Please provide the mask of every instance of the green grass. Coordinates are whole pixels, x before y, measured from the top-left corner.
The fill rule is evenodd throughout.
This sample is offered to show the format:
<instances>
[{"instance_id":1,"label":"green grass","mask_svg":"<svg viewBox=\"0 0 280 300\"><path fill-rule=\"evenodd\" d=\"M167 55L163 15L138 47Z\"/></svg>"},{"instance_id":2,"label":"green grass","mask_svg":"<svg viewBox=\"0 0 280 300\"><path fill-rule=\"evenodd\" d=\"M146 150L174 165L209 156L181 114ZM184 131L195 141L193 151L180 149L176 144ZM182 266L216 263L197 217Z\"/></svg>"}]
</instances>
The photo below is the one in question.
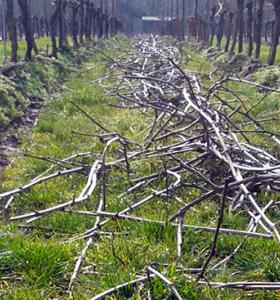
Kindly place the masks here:
<instances>
[{"instance_id":1,"label":"green grass","mask_svg":"<svg viewBox=\"0 0 280 300\"><path fill-rule=\"evenodd\" d=\"M109 98L100 86L92 81L104 75L106 66L100 55L93 55L84 62L87 71L75 71L65 83L67 87L60 96L49 100L47 109L41 115L37 126L26 136L22 136L22 146L13 163L1 176L0 190L5 190L22 185L50 166L47 162L20 156L21 151L26 150L36 155L63 158L78 152L89 151L100 154L104 146L101 142L93 138L73 134L73 131L88 133L99 132L98 128L79 112L70 102L75 102L106 127L140 143L146 134L148 124L140 113L134 110L119 110L106 105L116 100ZM174 271L176 259L176 231L168 225L140 224L124 221L109 222L103 230L116 232L114 240L104 237L96 239L88 252L83 266L92 267L80 274L74 286L74 299L88 299L98 293L115 285L129 280L137 274L143 274L144 266L154 263L159 270L172 280L184 299L279 299L278 292L243 292L235 290L225 290L212 289L188 282L188 277ZM7 225L3 219L0 240L1 252L12 251L8 255L0 257L0 299L69 299L65 291L74 267L76 257L81 251L83 246L82 242L67 243L68 239L92 227L95 221L94 217L75 215L69 213L57 212L35 223L39 228L32 230L19 229L15 223ZM208 279L213 281L254 280L280 280L280 249L275 241L248 239L243 248L231 262L221 271L207 273ZM84 175L73 175L55 179L47 184L41 185L16 198L12 207L12 213L17 214L32 210L41 209L73 198L82 188L86 180ZM212 244L212 234L187 230L184 233L183 256L183 267L201 267ZM115 168L108 176L110 183L107 193L107 210L112 211L126 207L128 202L136 199L128 196L126 201L118 201L116 196L128 187L126 174ZM165 285L159 279L153 279L150 285L145 283L144 289L132 290L128 288L115 295L112 299L127 299L135 292L133 299L144 299L149 288L154 299L172 299ZM158 220L166 220L166 214L177 210L180 205L172 201L156 200L137 210L135 215ZM199 206L189 212L185 221L191 224L216 225L217 203L213 201ZM218 244L216 261L232 252L242 238L223 235ZM190 70L205 74L215 68L199 54L191 53L193 59L187 66ZM232 82L230 86L238 91L248 106L254 103L262 95L253 88L248 88ZM245 229L248 220L241 214L233 215L226 210L223 227ZM132 163L132 167L139 175L153 173L152 165L144 162ZM99 196L95 194L87 203L79 205L77 209L94 210ZM179 196L186 202L195 196L187 191ZM107 53L114 56L120 53L108 48ZM109 158L116 154L117 148L112 147ZM143 198L146 194L140 191L134 197ZM36 65L32 70L40 73L40 67ZM156 188L163 182L155 182L152 187ZM274 105L272 100L268 100L266 105ZM171 267L163 267L164 263L169 263ZM277 99L272 94L269 99ZM99 274L89 273L96 270ZM127 46L128 40L122 42ZM113 253L113 247L118 259Z\"/></svg>"},{"instance_id":2,"label":"green grass","mask_svg":"<svg viewBox=\"0 0 280 300\"><path fill-rule=\"evenodd\" d=\"M70 51L59 55L59 60L56 61L46 56L42 56L29 62L26 62L23 67L10 72L8 76L0 76L0 129L7 129L12 121L21 119L24 115L24 112L32 101L43 102L44 99L47 99L49 94L57 91L61 88L60 84L68 75L73 69L73 64L80 64L86 54L86 49L83 49L78 57ZM46 46L48 41L46 38L36 39L39 47L43 50L43 46ZM19 55L23 57L25 45L23 41L20 41L20 48Z\"/></svg>"},{"instance_id":3,"label":"green grass","mask_svg":"<svg viewBox=\"0 0 280 300\"><path fill-rule=\"evenodd\" d=\"M50 38L46 37L44 37L36 39L36 43L39 50L46 52L47 48L47 47L51 48L51 43ZM19 58L23 58L25 54L26 46L25 40L24 39L20 39L18 42L18 56ZM8 61L11 55L11 49L10 42L7 42L6 49L7 57L7 59ZM0 54L3 61L4 53L4 44L2 41L0 44Z\"/></svg>"},{"instance_id":4,"label":"green grass","mask_svg":"<svg viewBox=\"0 0 280 300\"><path fill-rule=\"evenodd\" d=\"M35 39L36 44L40 52L49 53L51 52L51 41L50 37L42 37ZM19 39L18 42L18 58L20 59L24 58L26 49L26 43L24 39ZM6 51L7 59L9 62L9 60L11 56L11 46L9 41L7 41L6 47ZM4 55L4 44L1 40L0 45L0 50L1 60L0 58L1 63L3 63ZM72 43L72 42L70 38L68 38L68 42L71 47Z\"/></svg>"},{"instance_id":5,"label":"green grass","mask_svg":"<svg viewBox=\"0 0 280 300\"><path fill-rule=\"evenodd\" d=\"M270 45L265 43L262 43L260 56L260 60L265 63L267 62L269 56L270 50ZM278 46L276 57L274 65L275 65L279 64L280 60L280 50ZM245 39L244 41L243 48L243 53L247 54L248 52L248 43ZM225 46L226 40L224 37L222 40L221 47L222 52ZM255 42L254 45L252 57L253 58L254 58L255 50ZM235 53L237 53L238 46L238 42L234 50ZM216 37L213 42L213 47L216 47ZM230 45L231 47L231 44Z\"/></svg>"}]
</instances>

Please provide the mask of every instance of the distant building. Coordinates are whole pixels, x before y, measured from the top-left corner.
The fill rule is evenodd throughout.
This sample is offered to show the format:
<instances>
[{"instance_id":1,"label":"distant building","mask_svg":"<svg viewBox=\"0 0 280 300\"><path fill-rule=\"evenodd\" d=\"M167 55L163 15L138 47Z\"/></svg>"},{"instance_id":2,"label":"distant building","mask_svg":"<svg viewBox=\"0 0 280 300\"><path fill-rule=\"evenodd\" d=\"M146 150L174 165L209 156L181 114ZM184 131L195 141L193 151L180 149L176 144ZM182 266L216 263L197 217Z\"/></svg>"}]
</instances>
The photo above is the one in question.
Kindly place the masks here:
<instances>
[{"instance_id":1,"label":"distant building","mask_svg":"<svg viewBox=\"0 0 280 300\"><path fill-rule=\"evenodd\" d=\"M151 16L143 16L142 19L142 32L145 33L164 34L170 34L172 29L172 25L176 20L176 18L167 17Z\"/></svg>"}]
</instances>

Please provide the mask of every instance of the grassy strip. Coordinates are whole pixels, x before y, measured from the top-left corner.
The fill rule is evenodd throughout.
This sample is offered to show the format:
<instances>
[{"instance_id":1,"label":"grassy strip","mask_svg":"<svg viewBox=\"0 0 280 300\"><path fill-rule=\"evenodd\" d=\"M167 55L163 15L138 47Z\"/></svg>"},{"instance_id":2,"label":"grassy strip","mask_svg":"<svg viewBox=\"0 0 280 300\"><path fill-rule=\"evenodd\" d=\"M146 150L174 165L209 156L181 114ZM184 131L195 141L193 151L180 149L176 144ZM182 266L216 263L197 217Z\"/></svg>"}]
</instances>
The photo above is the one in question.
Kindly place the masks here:
<instances>
[{"instance_id":1,"label":"grassy strip","mask_svg":"<svg viewBox=\"0 0 280 300\"><path fill-rule=\"evenodd\" d=\"M123 282L128 281L148 264L154 263L169 279L176 283L176 287L184 299L273 299L277 299L277 292L247 292L213 289L188 282L188 277L181 273L176 273L176 230L168 226L159 226L155 224L138 224L123 220L110 223L103 229L117 233L114 239L108 238L97 239L88 252L86 265L91 268L84 270L75 284L74 299L87 299L100 292ZM75 258L82 250L82 243L66 243L70 235L78 234L91 227L95 221L93 217L58 212L36 223L37 226L53 229L38 229L23 232L13 224L2 223L2 234L0 238L0 248L2 252L12 251L4 256L0 256L0 286L3 299L45 299L50 298L67 299L68 295L64 294L75 263ZM88 71L73 74L66 84L68 88L59 96L52 99L33 131L26 137L22 137L22 150L27 150L37 155L63 158L77 152L91 151L93 153L100 153L104 145L90 137L75 135L72 131L88 133L98 132L98 128L76 110L70 102L75 102L106 127L140 143L145 134L147 126L142 114L133 110L121 110L106 106L115 100L108 97L103 89L93 80L103 76L106 66L100 55L93 55L84 66L88 67ZM248 239L240 253L224 269L207 274L212 281L250 280L280 280L280 250L275 241ZM83 175L70 175L69 177L56 179L46 185L36 187L24 195L17 197L12 208L14 214L30 210L45 208L72 198L80 191L86 179ZM5 190L21 185L34 177L49 166L47 162L20 156L9 169L2 175L0 189ZM198 233L187 229L184 233L182 261L185 267L200 268L211 246L212 235L208 233ZM123 172L114 169L108 177L111 185L107 196L108 209L113 211L127 206L126 202L117 200L117 196L127 187ZM202 204L188 214L186 219L187 223L216 226L217 206L214 201ZM165 220L167 215L176 210L176 202L158 200L137 211L136 215L152 219ZM231 253L241 240L240 237L222 236L217 245L217 256L222 257ZM241 214L233 215L225 211L223 227L243 229L248 221ZM163 299L168 295L168 291L160 279L154 278L150 287L153 299ZM237 83L231 83L241 94L244 100L254 103L261 95L254 89L249 89ZM205 66L205 59L197 54L189 66L193 71L201 71ZM141 174L152 174L152 166L144 162L130 166ZM125 299L131 297L134 291L130 288L125 288L113 299ZM97 205L97 196L78 208L90 210ZM137 290L132 299L143 299L146 295L144 291ZM180 197L186 202L194 196L185 191ZM114 56L120 54L108 46L107 53ZM170 267L163 267L164 263L169 263ZM213 67L208 63L207 71ZM141 191L137 196L142 199ZM267 201L265 194L262 198Z\"/></svg>"},{"instance_id":2,"label":"grassy strip","mask_svg":"<svg viewBox=\"0 0 280 300\"><path fill-rule=\"evenodd\" d=\"M37 57L34 61L26 63L22 66L16 67L14 70L10 71L8 76L0 75L0 130L6 130L12 122L20 123L26 109L32 103L38 102L37 104L48 98L48 96L58 90L66 75L71 71L73 64L79 64L84 57L85 59L85 53L80 52L79 57L72 51L70 51L60 55L58 60L53 60L45 56L47 44L47 38L42 38L37 40L41 52L45 55ZM24 52L23 40L20 43L20 56L22 56Z\"/></svg>"},{"instance_id":3,"label":"grassy strip","mask_svg":"<svg viewBox=\"0 0 280 300\"><path fill-rule=\"evenodd\" d=\"M43 37L35 39L36 43L36 44L39 50L39 51L48 52L46 51L50 52L51 50L51 41L50 37ZM19 41L18 39L18 58L20 59L24 58L26 49L26 43L24 39L20 39ZM7 60L9 60L11 56L11 46L9 40L6 45L6 50ZM4 45L3 41L1 41L0 46L1 60L5 59L4 58ZM70 46L72 42L71 42L70 38L68 40Z\"/></svg>"},{"instance_id":4,"label":"grassy strip","mask_svg":"<svg viewBox=\"0 0 280 300\"><path fill-rule=\"evenodd\" d=\"M266 63L268 59L270 51L270 45L266 43L263 43L261 47L260 60L264 63ZM243 52L241 53L247 54L249 45L248 42L244 41L243 46ZM275 65L279 64L280 60L280 53L279 48L276 54ZM221 50L224 51L226 40L227 39L223 38L221 44ZM237 42L234 52L237 53L238 47L238 43ZM213 45L213 47L216 47L216 38L214 38ZM254 58L255 50L255 45L254 43L254 48L252 58Z\"/></svg>"}]
</instances>

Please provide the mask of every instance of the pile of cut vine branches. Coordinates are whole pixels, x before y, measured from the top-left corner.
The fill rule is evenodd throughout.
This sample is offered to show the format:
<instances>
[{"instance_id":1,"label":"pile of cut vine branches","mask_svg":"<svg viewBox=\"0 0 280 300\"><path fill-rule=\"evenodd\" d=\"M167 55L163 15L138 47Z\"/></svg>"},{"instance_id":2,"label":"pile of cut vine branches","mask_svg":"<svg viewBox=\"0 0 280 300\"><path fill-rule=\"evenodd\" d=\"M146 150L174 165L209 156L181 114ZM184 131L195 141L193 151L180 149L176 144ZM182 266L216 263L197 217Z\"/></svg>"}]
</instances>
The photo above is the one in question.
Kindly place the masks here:
<instances>
[{"instance_id":1,"label":"pile of cut vine branches","mask_svg":"<svg viewBox=\"0 0 280 300\"><path fill-rule=\"evenodd\" d=\"M79 153L63 160L52 158L40 158L53 163L51 167L22 187L0 194L3 212L9 221L21 221L26 226L56 212L75 213L92 217L93 222L92 227L82 234L72 237L70 242L84 239L84 246L77 260L68 288L70 293L89 249L102 229L109 224L119 220L125 220L139 224L153 223L164 227L167 223L176 228L176 251L178 270L188 272L190 282L221 288L249 289L280 289L280 282L212 282L207 280L206 275L207 271L221 268L241 250L246 239L274 239L280 243L280 235L276 220L269 215L270 210L277 209L279 203L273 200L280 189L280 160L261 145L251 142L252 138L266 138L275 148L280 146L280 135L267 129L266 122L277 120L271 112L252 113L257 104L244 103L236 91L229 87L231 82L237 82L270 92L274 90L240 79L237 75L225 72L209 87L203 87L198 76L193 73L183 71L186 60L171 42L155 36L139 36L134 39L127 53L116 60L103 53L108 65L107 75L91 84L101 85L116 101L111 104L114 108L139 110L148 125L146 137L141 143L132 141L121 135L106 128L75 103L72 104L99 128L99 132L92 136L97 138L104 144L103 151L97 157L89 153ZM74 173L88 178L79 196L43 210L30 211L20 215L10 215L9 209L16 197L38 185L61 176L67 176ZM208 256L201 267L197 269L186 268L182 259L184 232L187 228L198 232L205 231L213 234L213 241ZM155 277L163 281L176 299L182 299L174 284L163 274L159 272L151 261L137 278L114 287L92 298L101 299L113 294L128 286L140 285ZM125 198L126 207L118 211L108 211L107 195L110 184L110 172L115 169L126 174L128 189L115 197L117 202ZM197 206L210 201L217 204L217 227L187 224L188 213ZM176 209L164 220L147 219L137 216L137 210L154 201L163 201L174 202ZM240 243L230 255L212 263L218 240L223 234L240 236ZM240 230L222 227L225 210L246 215L248 220L247 228ZM75 210L78 205L92 200L92 196L99 194L95 211ZM153 173L142 176L134 166L143 163L153 165ZM197 196L187 200L179 197L185 191ZM272 200L265 203L260 199L264 191ZM82 164L80 158L86 158L91 164ZM260 101L266 101L264 96Z\"/></svg>"}]
</instances>

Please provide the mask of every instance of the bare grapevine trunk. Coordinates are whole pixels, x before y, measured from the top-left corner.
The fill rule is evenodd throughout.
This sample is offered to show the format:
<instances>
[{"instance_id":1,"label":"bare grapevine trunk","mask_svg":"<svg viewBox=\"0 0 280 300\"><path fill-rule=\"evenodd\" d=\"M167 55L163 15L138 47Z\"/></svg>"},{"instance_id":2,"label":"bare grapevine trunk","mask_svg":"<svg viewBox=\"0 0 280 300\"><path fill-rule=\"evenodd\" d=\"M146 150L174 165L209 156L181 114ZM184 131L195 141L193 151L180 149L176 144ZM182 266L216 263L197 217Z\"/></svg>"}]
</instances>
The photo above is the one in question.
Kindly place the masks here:
<instances>
[{"instance_id":1,"label":"bare grapevine trunk","mask_svg":"<svg viewBox=\"0 0 280 300\"><path fill-rule=\"evenodd\" d=\"M242 53L243 49L243 45L244 31L244 0L237 0L237 4L238 18L238 28L239 26L238 35L238 53Z\"/></svg>"},{"instance_id":2,"label":"bare grapevine trunk","mask_svg":"<svg viewBox=\"0 0 280 300\"><path fill-rule=\"evenodd\" d=\"M59 13L60 7L58 3L56 7L56 8L53 14L50 19L51 38L52 48L52 52L51 56L55 58L57 58L58 49L57 46L56 36L57 32L57 28Z\"/></svg>"},{"instance_id":3,"label":"bare grapevine trunk","mask_svg":"<svg viewBox=\"0 0 280 300\"><path fill-rule=\"evenodd\" d=\"M217 47L220 51L221 49L221 43L223 36L224 32L225 20L225 16L227 12L227 10L224 10L221 14L220 19L218 24L217 33Z\"/></svg>"},{"instance_id":4,"label":"bare grapevine trunk","mask_svg":"<svg viewBox=\"0 0 280 300\"><path fill-rule=\"evenodd\" d=\"M249 1L247 4L248 17L247 20L247 27L248 45L248 56L252 56L253 48L253 1Z\"/></svg>"},{"instance_id":5,"label":"bare grapevine trunk","mask_svg":"<svg viewBox=\"0 0 280 300\"><path fill-rule=\"evenodd\" d=\"M234 26L234 30L232 44L230 50L230 54L234 54L237 42L239 28L238 23L238 17L236 17L235 20L236 21Z\"/></svg>"},{"instance_id":6,"label":"bare grapevine trunk","mask_svg":"<svg viewBox=\"0 0 280 300\"><path fill-rule=\"evenodd\" d=\"M217 7L215 6L213 6L211 11L210 22L210 44L212 47L213 43L213 42L215 34L215 15L217 11Z\"/></svg>"},{"instance_id":7,"label":"bare grapevine trunk","mask_svg":"<svg viewBox=\"0 0 280 300\"><path fill-rule=\"evenodd\" d=\"M85 34L86 40L90 41L90 17L91 19L90 10L91 10L89 1L87 0L86 0L85 5L86 9L85 22Z\"/></svg>"},{"instance_id":8,"label":"bare grapevine trunk","mask_svg":"<svg viewBox=\"0 0 280 300\"><path fill-rule=\"evenodd\" d=\"M231 38L233 25L234 13L231 12L229 15L229 20L227 25L226 40L225 48L225 52L228 52L229 51L229 47Z\"/></svg>"},{"instance_id":9,"label":"bare grapevine trunk","mask_svg":"<svg viewBox=\"0 0 280 300\"><path fill-rule=\"evenodd\" d=\"M255 58L259 58L260 56L261 45L262 29L263 16L264 0L259 0L258 5L257 15L256 26L256 33L255 31L256 38L256 43Z\"/></svg>"},{"instance_id":10,"label":"bare grapevine trunk","mask_svg":"<svg viewBox=\"0 0 280 300\"><path fill-rule=\"evenodd\" d=\"M81 44L83 44L84 40L85 26L84 8L84 2L83 0L80 8L80 35L79 39Z\"/></svg>"},{"instance_id":11,"label":"bare grapevine trunk","mask_svg":"<svg viewBox=\"0 0 280 300\"><path fill-rule=\"evenodd\" d=\"M103 34L103 21L104 17L103 10L103 2L104 1L100 0L100 7L98 17L98 37L99 39L102 38Z\"/></svg>"},{"instance_id":12,"label":"bare grapevine trunk","mask_svg":"<svg viewBox=\"0 0 280 300\"><path fill-rule=\"evenodd\" d=\"M74 7L72 7L72 34L73 44L74 48L78 48L79 47L78 38L78 8Z\"/></svg>"},{"instance_id":13,"label":"bare grapevine trunk","mask_svg":"<svg viewBox=\"0 0 280 300\"><path fill-rule=\"evenodd\" d=\"M32 51L34 48L34 43L35 45L33 38L31 22L31 18L30 14L27 0L17 0L22 14L22 22L24 29L26 44L26 48L25 59L27 60L31 60L32 58Z\"/></svg>"}]
</instances>

